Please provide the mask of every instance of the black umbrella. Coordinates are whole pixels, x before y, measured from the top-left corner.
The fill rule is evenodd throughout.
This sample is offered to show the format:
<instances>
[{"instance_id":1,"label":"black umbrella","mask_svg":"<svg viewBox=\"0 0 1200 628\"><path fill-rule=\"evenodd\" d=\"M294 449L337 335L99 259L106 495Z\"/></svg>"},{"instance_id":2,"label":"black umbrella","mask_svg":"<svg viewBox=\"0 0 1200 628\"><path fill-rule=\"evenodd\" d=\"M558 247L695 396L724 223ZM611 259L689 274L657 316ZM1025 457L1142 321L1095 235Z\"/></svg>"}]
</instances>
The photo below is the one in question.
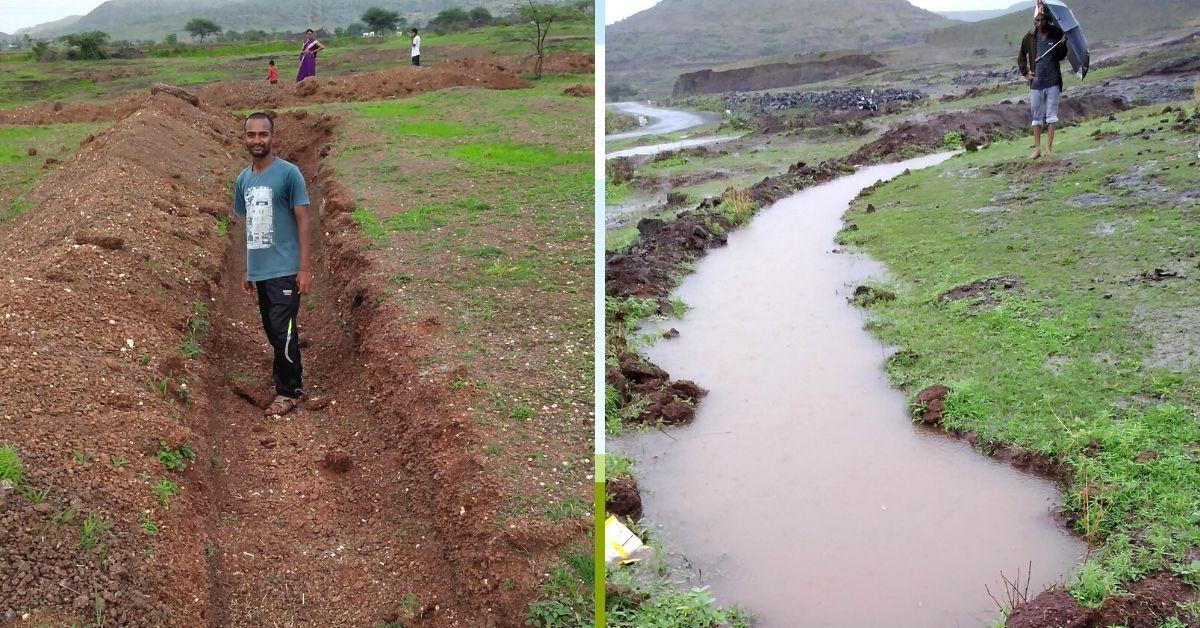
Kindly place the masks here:
<instances>
[{"instance_id":1,"label":"black umbrella","mask_svg":"<svg viewBox=\"0 0 1200 628\"><path fill-rule=\"evenodd\" d=\"M1088 46L1081 27L1071 11L1061 0L1043 0L1043 5L1051 23L1060 29L1066 35L1068 50L1068 59L1072 67L1073 72L1082 79L1086 76L1090 60Z\"/></svg>"}]
</instances>

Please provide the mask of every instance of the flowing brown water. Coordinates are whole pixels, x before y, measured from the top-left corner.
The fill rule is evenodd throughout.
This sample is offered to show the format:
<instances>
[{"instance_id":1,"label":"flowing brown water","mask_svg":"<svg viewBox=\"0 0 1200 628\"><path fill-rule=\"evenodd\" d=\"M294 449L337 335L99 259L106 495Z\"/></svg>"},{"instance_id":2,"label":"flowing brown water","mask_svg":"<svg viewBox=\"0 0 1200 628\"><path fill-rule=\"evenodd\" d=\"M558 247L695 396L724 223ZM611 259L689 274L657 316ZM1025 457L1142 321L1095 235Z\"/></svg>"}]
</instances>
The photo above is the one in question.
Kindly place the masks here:
<instances>
[{"instance_id":1,"label":"flowing brown water","mask_svg":"<svg viewBox=\"0 0 1200 628\"><path fill-rule=\"evenodd\" d=\"M682 336L655 344L648 355L676 378L692 379L709 389L693 425L666 433L651 431L629 437L615 447L636 457L646 516L670 550L685 555L693 571L703 576L688 585L709 584L721 604L739 603L757 614L760 626L918 627L981 626L999 615L984 585L1003 600L1001 572L1012 579L1032 561L1031 595L1068 576L1085 549L1051 518L1058 494L1053 483L986 458L964 443L911 425L904 395L889 387L882 366L884 347L863 328L863 315L845 300L856 279L881 275L881 267L864 256L831 253L842 213L861 188L909 169L934 165L947 157L940 155L872 168L796 194L762 211L748 226L730 235L729 247L711 252L676 292L691 308L682 320L668 321Z\"/></svg>"}]
</instances>

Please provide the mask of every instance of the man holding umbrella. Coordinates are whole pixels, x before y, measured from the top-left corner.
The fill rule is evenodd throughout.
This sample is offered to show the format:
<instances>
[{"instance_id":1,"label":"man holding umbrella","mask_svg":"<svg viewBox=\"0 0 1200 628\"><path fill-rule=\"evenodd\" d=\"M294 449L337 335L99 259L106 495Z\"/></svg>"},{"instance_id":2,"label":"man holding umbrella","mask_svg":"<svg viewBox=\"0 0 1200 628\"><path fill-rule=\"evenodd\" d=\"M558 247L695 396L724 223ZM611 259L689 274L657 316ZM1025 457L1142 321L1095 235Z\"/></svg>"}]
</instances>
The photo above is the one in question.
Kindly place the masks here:
<instances>
[{"instance_id":1,"label":"man holding umbrella","mask_svg":"<svg viewBox=\"0 0 1200 628\"><path fill-rule=\"evenodd\" d=\"M1041 128L1045 124L1047 132L1047 155L1052 154L1054 126L1058 120L1057 109L1062 87L1061 61L1067 57L1068 50L1064 33L1049 21L1042 3L1038 0L1033 29L1026 34L1021 43L1018 59L1019 70L1030 84L1030 100L1034 146L1030 158L1035 159L1041 156Z\"/></svg>"}]
</instances>

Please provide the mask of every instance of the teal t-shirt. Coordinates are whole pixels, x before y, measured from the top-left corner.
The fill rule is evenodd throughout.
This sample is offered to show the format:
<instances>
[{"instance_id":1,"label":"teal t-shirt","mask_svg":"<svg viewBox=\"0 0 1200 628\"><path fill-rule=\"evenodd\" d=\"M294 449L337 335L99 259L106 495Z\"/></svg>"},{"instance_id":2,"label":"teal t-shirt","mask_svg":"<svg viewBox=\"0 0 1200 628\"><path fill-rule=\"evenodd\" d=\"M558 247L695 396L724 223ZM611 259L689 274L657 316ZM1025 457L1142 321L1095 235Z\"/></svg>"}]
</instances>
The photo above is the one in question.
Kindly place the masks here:
<instances>
[{"instance_id":1,"label":"teal t-shirt","mask_svg":"<svg viewBox=\"0 0 1200 628\"><path fill-rule=\"evenodd\" d=\"M300 256L297 225L293 209L297 205L307 205L309 201L303 176L295 165L276 156L265 170L255 173L251 166L246 167L236 178L233 202L233 212L246 217L245 226L247 257L247 280L258 281L297 274L300 267Z\"/></svg>"}]
</instances>

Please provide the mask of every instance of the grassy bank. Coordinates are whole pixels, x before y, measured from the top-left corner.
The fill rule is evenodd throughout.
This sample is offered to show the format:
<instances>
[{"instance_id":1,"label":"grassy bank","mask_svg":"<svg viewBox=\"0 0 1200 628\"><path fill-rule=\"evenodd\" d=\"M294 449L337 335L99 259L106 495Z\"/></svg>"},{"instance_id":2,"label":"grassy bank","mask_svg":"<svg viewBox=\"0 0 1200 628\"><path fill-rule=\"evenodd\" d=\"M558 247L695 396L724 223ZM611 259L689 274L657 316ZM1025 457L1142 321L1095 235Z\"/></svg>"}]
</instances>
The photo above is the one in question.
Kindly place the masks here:
<instances>
[{"instance_id":1,"label":"grassy bank","mask_svg":"<svg viewBox=\"0 0 1200 628\"><path fill-rule=\"evenodd\" d=\"M528 607L530 625L577 625L591 616L591 545L582 522L591 517L591 308L593 178L591 168L592 99L563 96L566 85L592 81L590 75L547 78L531 89L496 91L456 88L405 99L318 107L343 119L329 162L357 202L351 216L369 240L367 253L380 269L377 277L410 325L437 320L440 332L426 369L457 374L451 388L473 390L477 400L468 411L484 438L469 451L503 486L509 498L494 524L502 531L513 527L555 530L558 562L538 566L546 572L540 598Z\"/></svg>"},{"instance_id":2,"label":"grassy bank","mask_svg":"<svg viewBox=\"0 0 1200 628\"><path fill-rule=\"evenodd\" d=\"M898 299L876 305L870 329L900 350L886 363L892 384L912 394L933 383L946 383L945 427L978 434L977 447L985 450L1004 444L1065 463L1068 470L1062 506L1073 528L1094 550L1069 583L1069 591L1084 606L1097 606L1127 583L1155 571L1175 572L1194 587L1200 584L1200 420L1200 365L1198 324L1200 196L1196 191L1196 131L1200 116L1189 103L1185 113L1147 106L1059 132L1053 157L1028 160L1029 141L1022 137L888 182L853 204L845 219L858 227L840 236L888 266ZM985 289L975 298L949 299L942 296L954 287L1003 276L1012 288ZM1200 604L1180 610L1183 618L1200 619Z\"/></svg>"}]
</instances>

